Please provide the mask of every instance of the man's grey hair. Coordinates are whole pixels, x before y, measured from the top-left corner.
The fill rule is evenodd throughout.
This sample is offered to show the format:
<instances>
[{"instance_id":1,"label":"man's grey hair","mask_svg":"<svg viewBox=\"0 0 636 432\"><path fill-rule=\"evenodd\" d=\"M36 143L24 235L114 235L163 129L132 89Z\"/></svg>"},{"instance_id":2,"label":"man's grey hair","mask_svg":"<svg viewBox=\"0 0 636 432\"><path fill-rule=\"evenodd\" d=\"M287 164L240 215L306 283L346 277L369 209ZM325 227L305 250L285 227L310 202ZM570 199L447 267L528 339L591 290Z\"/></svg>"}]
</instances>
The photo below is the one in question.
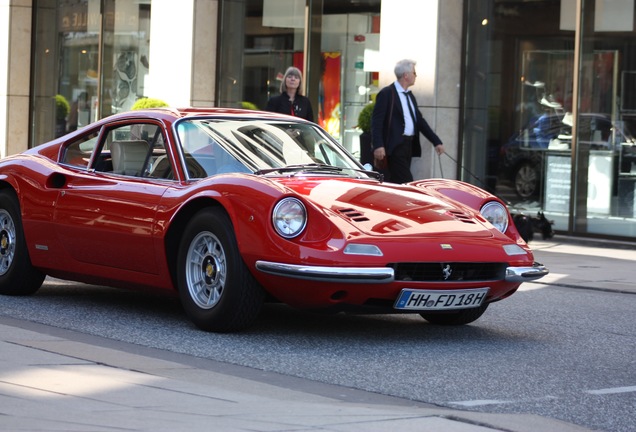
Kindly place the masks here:
<instances>
[{"instance_id":1,"label":"man's grey hair","mask_svg":"<svg viewBox=\"0 0 636 432\"><path fill-rule=\"evenodd\" d=\"M398 61L395 66L394 71L395 74L397 79L400 79L406 73L411 72L414 68L416 64L416 61L409 59L404 59L399 61Z\"/></svg>"}]
</instances>

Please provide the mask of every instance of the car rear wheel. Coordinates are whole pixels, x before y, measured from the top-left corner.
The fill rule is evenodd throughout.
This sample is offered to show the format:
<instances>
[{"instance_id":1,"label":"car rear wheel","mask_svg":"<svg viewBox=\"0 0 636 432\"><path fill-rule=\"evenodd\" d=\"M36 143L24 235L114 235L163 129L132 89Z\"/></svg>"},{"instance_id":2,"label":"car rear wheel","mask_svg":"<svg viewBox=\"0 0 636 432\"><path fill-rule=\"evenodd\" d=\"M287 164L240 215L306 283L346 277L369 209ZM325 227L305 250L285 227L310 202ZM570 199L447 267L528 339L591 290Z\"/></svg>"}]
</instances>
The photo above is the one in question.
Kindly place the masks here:
<instances>
[{"instance_id":1,"label":"car rear wheel","mask_svg":"<svg viewBox=\"0 0 636 432\"><path fill-rule=\"evenodd\" d=\"M515 190L519 197L526 199L532 197L538 192L539 176L535 167L531 164L526 162L520 165L515 175L514 180Z\"/></svg>"},{"instance_id":2,"label":"car rear wheel","mask_svg":"<svg viewBox=\"0 0 636 432\"><path fill-rule=\"evenodd\" d=\"M227 215L221 209L204 209L196 214L190 221L181 240L178 258L178 286L180 298L186 312L195 325L206 331L225 332L241 330L251 325L258 315L265 298L264 292L248 270L241 257L231 223Z\"/></svg>"},{"instance_id":3,"label":"car rear wheel","mask_svg":"<svg viewBox=\"0 0 636 432\"><path fill-rule=\"evenodd\" d=\"M3 189L0 193L0 294L7 295L30 295L36 292L41 286L45 278L45 274L34 268L31 263L27 248L17 199L14 194Z\"/></svg>"},{"instance_id":4,"label":"car rear wheel","mask_svg":"<svg viewBox=\"0 0 636 432\"><path fill-rule=\"evenodd\" d=\"M488 307L488 302L476 308L464 309L453 312L435 313L420 313L420 316L432 324L451 326L463 325L471 323L481 317Z\"/></svg>"}]
</instances>

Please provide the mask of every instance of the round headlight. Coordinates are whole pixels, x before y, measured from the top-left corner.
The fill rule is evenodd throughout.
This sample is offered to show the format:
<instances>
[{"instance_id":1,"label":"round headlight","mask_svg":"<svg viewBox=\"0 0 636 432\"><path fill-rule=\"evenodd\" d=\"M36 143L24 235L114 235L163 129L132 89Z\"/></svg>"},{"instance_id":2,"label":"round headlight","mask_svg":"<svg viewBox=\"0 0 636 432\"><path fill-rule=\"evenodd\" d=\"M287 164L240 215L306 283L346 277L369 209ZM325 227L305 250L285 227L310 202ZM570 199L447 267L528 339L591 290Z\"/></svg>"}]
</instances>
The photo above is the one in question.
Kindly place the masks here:
<instances>
[{"instance_id":1,"label":"round headlight","mask_svg":"<svg viewBox=\"0 0 636 432\"><path fill-rule=\"evenodd\" d=\"M275 207L273 211L272 218L273 224L276 231L279 235L285 238L292 238L297 236L302 232L306 225L307 219L307 214L306 209L302 202L295 198L288 197L281 200Z\"/></svg>"},{"instance_id":2,"label":"round headlight","mask_svg":"<svg viewBox=\"0 0 636 432\"><path fill-rule=\"evenodd\" d=\"M485 219L501 232L503 233L507 230L509 217L506 209L500 202L493 201L486 204L482 207L480 212Z\"/></svg>"}]
</instances>

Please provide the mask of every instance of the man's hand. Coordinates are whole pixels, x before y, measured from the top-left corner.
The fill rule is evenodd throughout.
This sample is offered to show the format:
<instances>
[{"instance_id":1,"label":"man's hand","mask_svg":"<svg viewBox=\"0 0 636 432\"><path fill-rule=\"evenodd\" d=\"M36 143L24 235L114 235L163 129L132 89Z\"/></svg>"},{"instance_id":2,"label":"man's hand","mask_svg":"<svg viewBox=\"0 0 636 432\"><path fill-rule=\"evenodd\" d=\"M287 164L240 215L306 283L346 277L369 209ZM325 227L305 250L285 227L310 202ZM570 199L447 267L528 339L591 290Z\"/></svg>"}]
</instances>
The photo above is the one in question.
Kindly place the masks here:
<instances>
[{"instance_id":1,"label":"man's hand","mask_svg":"<svg viewBox=\"0 0 636 432\"><path fill-rule=\"evenodd\" d=\"M385 148L383 147L378 147L380 148L374 149L374 162L373 164L376 169L382 170L386 169L388 165L388 160L387 162Z\"/></svg>"},{"instance_id":2,"label":"man's hand","mask_svg":"<svg viewBox=\"0 0 636 432\"><path fill-rule=\"evenodd\" d=\"M435 149L438 155L441 155L445 153L444 145L442 144L435 146Z\"/></svg>"},{"instance_id":3,"label":"man's hand","mask_svg":"<svg viewBox=\"0 0 636 432\"><path fill-rule=\"evenodd\" d=\"M374 159L379 160L383 160L386 156L385 148L384 147L381 147L374 149Z\"/></svg>"}]
</instances>

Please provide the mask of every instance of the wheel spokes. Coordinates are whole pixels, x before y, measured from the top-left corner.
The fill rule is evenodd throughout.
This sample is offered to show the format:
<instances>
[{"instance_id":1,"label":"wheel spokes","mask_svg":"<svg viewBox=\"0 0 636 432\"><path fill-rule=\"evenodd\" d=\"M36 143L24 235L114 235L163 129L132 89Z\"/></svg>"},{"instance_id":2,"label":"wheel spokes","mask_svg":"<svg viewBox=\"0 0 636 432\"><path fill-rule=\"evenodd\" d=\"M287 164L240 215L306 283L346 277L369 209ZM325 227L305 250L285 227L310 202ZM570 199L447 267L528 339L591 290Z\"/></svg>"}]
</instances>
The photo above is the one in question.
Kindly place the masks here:
<instances>
[{"instance_id":1,"label":"wheel spokes","mask_svg":"<svg viewBox=\"0 0 636 432\"><path fill-rule=\"evenodd\" d=\"M225 253L220 242L212 233L207 232L198 234L191 244L188 255L186 276L189 291L192 298L198 306L207 309L211 308L218 303L222 295L225 286L227 269L226 262Z\"/></svg>"},{"instance_id":2,"label":"wheel spokes","mask_svg":"<svg viewBox=\"0 0 636 432\"><path fill-rule=\"evenodd\" d=\"M15 251L15 247L16 231L15 226L11 217L5 210L0 210L0 274L6 273L13 262Z\"/></svg>"}]
</instances>

